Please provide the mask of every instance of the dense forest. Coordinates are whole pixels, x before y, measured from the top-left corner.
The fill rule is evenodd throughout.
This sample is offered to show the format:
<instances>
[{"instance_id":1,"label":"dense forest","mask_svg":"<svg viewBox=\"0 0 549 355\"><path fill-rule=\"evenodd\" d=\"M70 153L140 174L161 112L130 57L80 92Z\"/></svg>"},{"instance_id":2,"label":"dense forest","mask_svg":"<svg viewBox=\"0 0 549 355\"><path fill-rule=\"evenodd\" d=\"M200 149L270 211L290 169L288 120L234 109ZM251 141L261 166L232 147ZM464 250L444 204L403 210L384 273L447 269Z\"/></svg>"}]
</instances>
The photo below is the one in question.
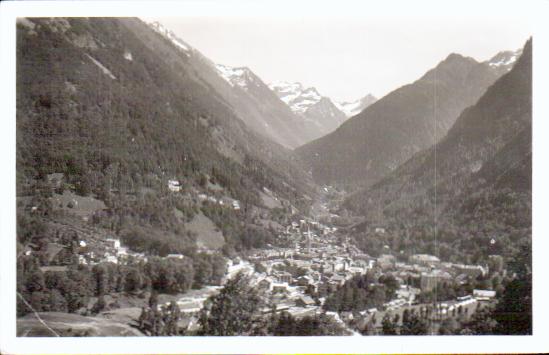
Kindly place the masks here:
<instances>
[{"instance_id":1,"label":"dense forest","mask_svg":"<svg viewBox=\"0 0 549 355\"><path fill-rule=\"evenodd\" d=\"M304 180L284 149L255 136L246 129L230 108L207 87L189 73L186 56L169 46L161 36L153 32L137 19L34 19L34 31L19 24L17 55L17 167L18 195L34 197L39 194L37 186L46 184L49 174L63 174L62 185L55 187L55 192L71 191L103 201L107 208L103 214L95 216L95 223L113 229L120 235L138 234L150 228L159 229L181 237L186 245L192 238L172 213L174 206L185 215L185 221L190 220L197 211L196 203L175 197L167 189L167 179L180 181L184 194L206 190L211 185L220 186L227 195L250 207L244 213L252 213L253 206L263 206L257 191L265 187L287 199L288 204L303 205ZM245 223L240 223L240 230L227 236L228 241L238 249L251 243L241 240L247 236ZM145 33L168 53L164 57L153 51L136 35ZM226 214L216 214L218 225L231 224L232 217ZM102 73L96 62L109 69L107 74ZM127 52L135 54L130 62L124 56ZM170 241L169 249L182 251Z\"/></svg>"},{"instance_id":2,"label":"dense forest","mask_svg":"<svg viewBox=\"0 0 549 355\"><path fill-rule=\"evenodd\" d=\"M60 271L54 269L42 271L41 266L49 262L43 260L46 255L39 250L33 255L19 255L17 265L17 290L20 296L17 309L20 316L29 313L33 309L37 311L56 311L67 312L86 311L90 297L100 297L105 295L121 293L138 296L144 292L155 292L172 294L183 293L192 288L199 288L205 285L219 284L226 273L226 261L222 256L199 253L195 253L181 260L151 257L146 260L136 260L120 266L110 262L102 262L92 266L79 264L76 255L77 241L70 235L63 237L69 246L64 259L69 258L69 263L64 262L66 268ZM31 242L40 245L49 243L42 236L47 234L47 225L37 218L27 219L22 217L18 224L18 230L26 239L19 242L27 243ZM30 304L24 304L23 298Z\"/></svg>"},{"instance_id":3,"label":"dense forest","mask_svg":"<svg viewBox=\"0 0 549 355\"><path fill-rule=\"evenodd\" d=\"M328 311L344 312L355 311L360 311L371 308L381 307L387 302L394 298L395 292L400 286L393 276L389 275L382 275L376 280L375 276L370 272L362 276L356 276L346 282L334 292L328 295L324 304L323 308Z\"/></svg>"},{"instance_id":4,"label":"dense forest","mask_svg":"<svg viewBox=\"0 0 549 355\"><path fill-rule=\"evenodd\" d=\"M88 298L119 292L134 294L145 291L176 293L207 284L218 284L226 268L224 257L200 253L197 248L197 235L185 226L199 213L204 213L224 235L223 253L230 256L239 251L263 246L274 240L275 232L255 223L259 212L266 210L258 192L266 188L282 198L284 209L307 208L308 200L302 197L311 190L306 177L284 148L248 130L232 108L196 74L187 55L139 19L89 18L35 18L17 23L17 179L18 291L37 310L60 310L72 312L86 306ZM77 242L84 240L94 244L108 236L117 237L130 251L151 256L148 261L119 266L102 263L92 266L78 264ZM240 201L243 208L239 211L196 199L201 194ZM49 265L68 266L66 273L42 272L40 268ZM169 254L183 254L185 261L155 259ZM81 219L79 204L96 206ZM98 282L96 268L116 283ZM176 193L168 188L168 180L178 181L179 189ZM49 254L59 246L61 250L53 261ZM31 309L19 302L19 315Z\"/></svg>"}]
</instances>

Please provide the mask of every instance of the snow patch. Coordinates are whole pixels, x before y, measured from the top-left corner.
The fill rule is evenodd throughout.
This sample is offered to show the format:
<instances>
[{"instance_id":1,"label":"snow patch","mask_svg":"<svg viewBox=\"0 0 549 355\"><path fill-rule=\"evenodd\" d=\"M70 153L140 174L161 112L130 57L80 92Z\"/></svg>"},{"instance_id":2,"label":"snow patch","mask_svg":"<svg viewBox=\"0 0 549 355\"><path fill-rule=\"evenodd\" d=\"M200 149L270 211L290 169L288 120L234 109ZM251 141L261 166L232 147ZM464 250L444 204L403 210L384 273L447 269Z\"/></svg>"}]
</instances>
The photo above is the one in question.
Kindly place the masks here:
<instances>
[{"instance_id":1,"label":"snow patch","mask_svg":"<svg viewBox=\"0 0 549 355\"><path fill-rule=\"evenodd\" d=\"M102 70L104 74L108 76L112 79L116 79L116 78L108 68L107 68L97 60L91 56L87 54L85 55L96 65Z\"/></svg>"},{"instance_id":2,"label":"snow patch","mask_svg":"<svg viewBox=\"0 0 549 355\"><path fill-rule=\"evenodd\" d=\"M364 97L350 102L335 102L336 107L345 114L348 118L356 115L361 112L377 100L373 95L369 94Z\"/></svg>"},{"instance_id":3,"label":"snow patch","mask_svg":"<svg viewBox=\"0 0 549 355\"><path fill-rule=\"evenodd\" d=\"M250 85L255 84L257 87L259 84L255 82L254 76L248 68L243 67L235 68L220 64L216 64L215 66L217 70L221 77L229 83L233 87L237 86L243 88L244 90L248 90Z\"/></svg>"},{"instance_id":4,"label":"snow patch","mask_svg":"<svg viewBox=\"0 0 549 355\"><path fill-rule=\"evenodd\" d=\"M281 100L289 106L292 111L299 114L303 114L311 107L321 101L322 97L314 87L304 88L302 84L297 82L292 83L281 81L283 82L278 82L269 84L270 89L274 91Z\"/></svg>"},{"instance_id":5,"label":"snow patch","mask_svg":"<svg viewBox=\"0 0 549 355\"><path fill-rule=\"evenodd\" d=\"M488 64L493 67L498 67L504 65L509 65L515 62L517 58L517 56L515 55L513 55L507 58L503 58L500 60L496 62L492 62Z\"/></svg>"},{"instance_id":6,"label":"snow patch","mask_svg":"<svg viewBox=\"0 0 549 355\"><path fill-rule=\"evenodd\" d=\"M125 59L129 61L133 61L133 57L131 52L127 51L125 51L124 56Z\"/></svg>"},{"instance_id":7,"label":"snow patch","mask_svg":"<svg viewBox=\"0 0 549 355\"><path fill-rule=\"evenodd\" d=\"M497 54L486 63L493 68L503 68L509 71L522 53L521 49L513 52L511 51L507 51L501 52Z\"/></svg>"},{"instance_id":8,"label":"snow patch","mask_svg":"<svg viewBox=\"0 0 549 355\"><path fill-rule=\"evenodd\" d=\"M149 23L149 25L152 29L163 36L169 40L177 47L184 52L187 57L190 57L190 53L191 49L185 42L180 39L171 31L166 28L161 24L157 22Z\"/></svg>"}]
</instances>

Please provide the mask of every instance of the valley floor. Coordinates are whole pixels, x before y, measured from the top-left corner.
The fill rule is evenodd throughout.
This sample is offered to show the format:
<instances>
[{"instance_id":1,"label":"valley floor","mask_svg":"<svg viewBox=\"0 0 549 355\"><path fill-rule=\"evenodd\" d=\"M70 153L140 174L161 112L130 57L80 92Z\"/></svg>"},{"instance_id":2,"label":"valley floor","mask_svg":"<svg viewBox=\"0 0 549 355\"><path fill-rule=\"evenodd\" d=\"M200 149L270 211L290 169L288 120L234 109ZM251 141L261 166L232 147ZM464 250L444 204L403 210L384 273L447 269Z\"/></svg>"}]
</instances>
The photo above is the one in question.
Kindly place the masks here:
<instances>
[{"instance_id":1,"label":"valley floor","mask_svg":"<svg viewBox=\"0 0 549 355\"><path fill-rule=\"evenodd\" d=\"M451 318L470 319L474 313L490 304L470 296L460 300L446 300L423 303L416 302L422 290L405 283L399 283L394 298L378 306L351 311L331 311L325 306L326 299L353 278L362 277L375 270L378 276L387 275L398 275L399 270L409 269L412 265L391 263L387 268L384 257L375 259L357 249L348 236L330 223L334 202L321 193L319 200L313 204L311 217L304 217L285 226L280 237L287 242L285 247L273 247L256 250L231 260L227 259L227 269L220 285L207 285L199 289L193 289L181 294L158 294L158 305L168 307L171 302L176 302L182 312L178 325L191 334L198 330L198 315L207 299L218 292L226 282L240 273L246 274L254 286L262 291L265 299L270 301L277 313L286 312L298 319L308 316L326 315L350 334L379 334L383 326L382 321L386 315L399 318L401 324L405 312L421 314L429 325L429 334L435 334L442 321ZM46 325L61 335L72 336L79 334L99 336L143 335L138 329L140 315L146 307L150 293L140 294L117 293L108 296L107 303L111 304L116 300L117 308L105 310L94 316L85 316L52 312L31 313L18 319L18 336L52 336L52 331ZM420 272L429 270L421 265L413 265ZM269 317L273 309L264 309L264 317ZM92 298L89 303L94 304L98 298Z\"/></svg>"}]
</instances>

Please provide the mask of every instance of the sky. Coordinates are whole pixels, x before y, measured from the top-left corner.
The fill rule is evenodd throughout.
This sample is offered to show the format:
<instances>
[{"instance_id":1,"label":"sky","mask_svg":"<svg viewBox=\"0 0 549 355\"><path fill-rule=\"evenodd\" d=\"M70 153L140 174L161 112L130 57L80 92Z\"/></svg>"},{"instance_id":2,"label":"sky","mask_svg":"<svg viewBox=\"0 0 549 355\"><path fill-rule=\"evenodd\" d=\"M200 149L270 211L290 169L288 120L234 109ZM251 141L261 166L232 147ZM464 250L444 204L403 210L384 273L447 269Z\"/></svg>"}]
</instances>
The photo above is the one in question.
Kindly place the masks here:
<instances>
[{"instance_id":1,"label":"sky","mask_svg":"<svg viewBox=\"0 0 549 355\"><path fill-rule=\"evenodd\" d=\"M247 66L267 83L279 81L300 82L306 86L314 86L323 95L339 101L352 101L370 93L379 98L403 85L414 81L453 52L472 57L480 61L486 60L503 50L515 50L521 47L531 34L531 30L526 22L513 15L512 9L503 14L488 16L452 16L451 11L441 15L421 16L388 16L386 12L380 11L381 16L375 16L374 12L361 15L341 12L334 16L324 13L312 16L301 13L285 16L252 15L248 14L208 15L145 17L145 21L158 21L186 42L217 63L233 66Z\"/></svg>"}]
</instances>

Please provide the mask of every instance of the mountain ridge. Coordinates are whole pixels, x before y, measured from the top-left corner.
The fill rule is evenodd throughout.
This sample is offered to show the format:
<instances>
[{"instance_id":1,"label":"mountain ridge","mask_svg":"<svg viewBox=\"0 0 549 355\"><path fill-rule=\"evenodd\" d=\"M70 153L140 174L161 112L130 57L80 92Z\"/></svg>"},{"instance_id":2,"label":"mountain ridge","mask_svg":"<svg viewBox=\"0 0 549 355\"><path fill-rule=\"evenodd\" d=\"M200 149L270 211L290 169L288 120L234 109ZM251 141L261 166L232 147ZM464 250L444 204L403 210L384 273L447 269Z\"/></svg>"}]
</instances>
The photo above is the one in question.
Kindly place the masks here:
<instances>
[{"instance_id":1,"label":"mountain ridge","mask_svg":"<svg viewBox=\"0 0 549 355\"><path fill-rule=\"evenodd\" d=\"M18 179L26 180L52 173L64 173L69 182L91 184L91 191L98 191L103 183L113 184L112 177L106 178L104 170L111 166L122 166L121 178L132 182L131 187L145 183L155 186L166 177L187 182L192 186L207 175L225 183L225 192L235 198L260 204L259 193L265 186L293 200L299 195L300 188L309 185L307 176L292 161L289 150L253 132L234 112L229 103L213 86L230 91L230 86L219 77L217 83L201 75L205 72L218 77L217 73L196 70L212 65L189 46L184 49L139 19L73 18L33 19L34 28L18 24L18 71L17 85ZM58 139L59 147L66 147L64 153L49 143L50 139ZM82 181L88 178L85 168L96 175L91 181ZM35 62L36 55L42 55L43 61ZM240 173L248 169L247 178ZM30 164L34 161L41 161L38 165ZM50 48L44 44L56 44Z\"/></svg>"},{"instance_id":2,"label":"mountain ridge","mask_svg":"<svg viewBox=\"0 0 549 355\"><path fill-rule=\"evenodd\" d=\"M354 101L348 101L336 103L336 105L341 111L345 113L348 118L357 115L369 106L374 103L378 100L376 97L371 94L367 94L367 95L361 98Z\"/></svg>"},{"instance_id":3,"label":"mountain ridge","mask_svg":"<svg viewBox=\"0 0 549 355\"><path fill-rule=\"evenodd\" d=\"M315 87L304 87L301 83L297 82L292 83L286 82L269 83L271 89L293 112L310 126L317 128L313 140L331 132L344 122L347 117L333 101L329 98L320 94Z\"/></svg>"},{"instance_id":4,"label":"mountain ridge","mask_svg":"<svg viewBox=\"0 0 549 355\"><path fill-rule=\"evenodd\" d=\"M438 243L458 243L463 257L476 258L490 254L501 254L512 255L516 247L531 236L532 122L531 89L531 39L525 45L523 53L515 66L490 86L474 105L464 110L445 136L435 145L416 154L394 171L369 188L356 192L347 199L344 206L358 214L366 216L367 223L386 223L396 226L394 232L404 235L414 230L418 232L414 241L428 248L434 248L437 241L429 236L438 236ZM444 249L442 257L451 257L449 249ZM358 238L370 238L363 234Z\"/></svg>"},{"instance_id":5,"label":"mountain ridge","mask_svg":"<svg viewBox=\"0 0 549 355\"><path fill-rule=\"evenodd\" d=\"M498 77L498 73L490 69L488 65L457 54L451 54L415 81L394 90L371 105L359 114L346 121L332 133L296 149L296 154L305 161L318 184L338 184L353 189L359 186L366 187L371 185L393 170L417 152L430 146L446 133L463 109L473 104Z\"/></svg>"},{"instance_id":6,"label":"mountain ridge","mask_svg":"<svg viewBox=\"0 0 549 355\"><path fill-rule=\"evenodd\" d=\"M312 139L314 134L306 124L300 121L289 108L274 95L260 77L247 67L233 67L215 63L197 50L186 43L170 31L159 24L147 24L158 33L179 48L188 58L189 63L193 66L195 75L207 86L211 86L216 95L221 96L222 100L228 104L239 118L249 127L257 133L287 148L293 148ZM184 45L183 49L180 44Z\"/></svg>"}]
</instances>

